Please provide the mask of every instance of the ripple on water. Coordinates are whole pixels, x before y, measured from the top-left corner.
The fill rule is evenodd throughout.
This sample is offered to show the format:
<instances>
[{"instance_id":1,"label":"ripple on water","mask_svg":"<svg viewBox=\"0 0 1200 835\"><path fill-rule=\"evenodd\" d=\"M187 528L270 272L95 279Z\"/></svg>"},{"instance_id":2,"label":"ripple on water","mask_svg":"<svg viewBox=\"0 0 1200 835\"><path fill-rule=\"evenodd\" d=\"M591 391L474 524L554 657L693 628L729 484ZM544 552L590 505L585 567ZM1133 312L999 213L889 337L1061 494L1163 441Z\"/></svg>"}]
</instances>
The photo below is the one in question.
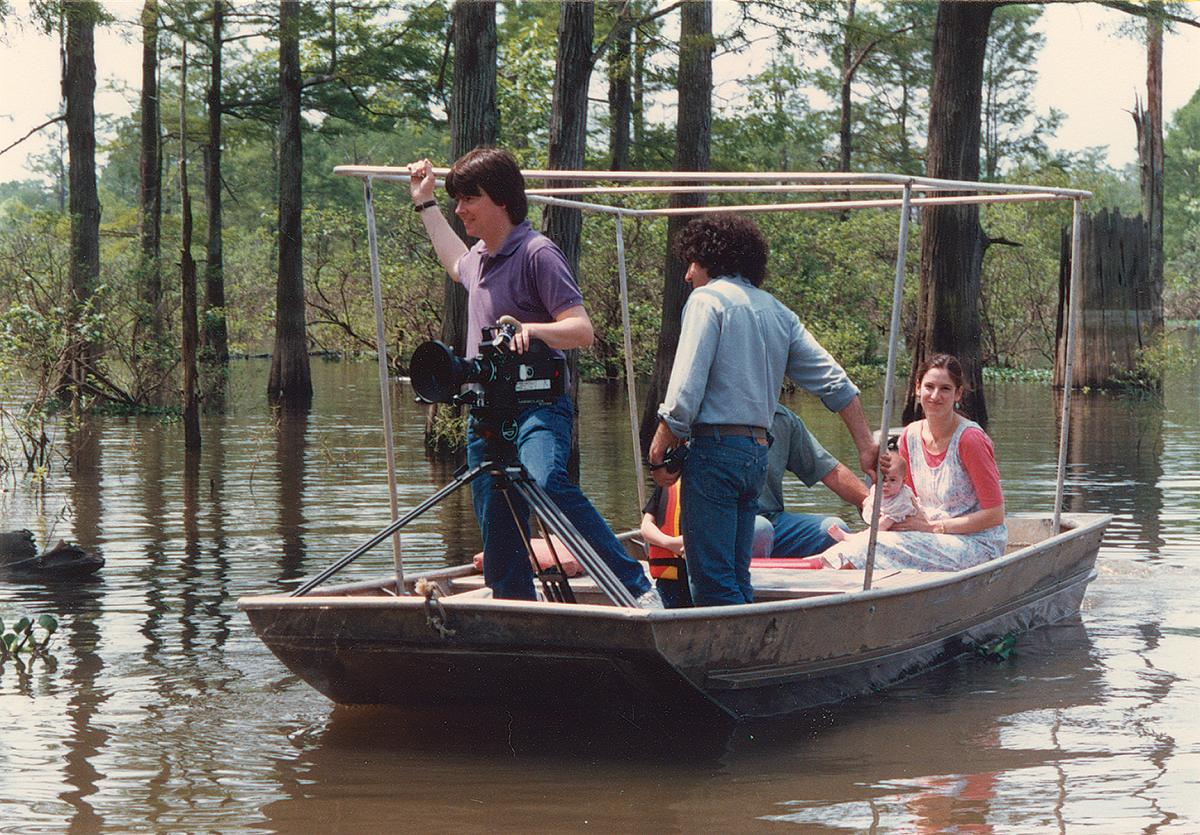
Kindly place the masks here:
<instances>
[{"instance_id":1,"label":"ripple on water","mask_svg":"<svg viewBox=\"0 0 1200 835\"><path fill-rule=\"evenodd\" d=\"M1014 659L995 666L968 659L878 694L797 719L743 728L709 752L645 753L653 729L638 729L632 750L616 733L600 738L578 728L533 731L465 716L431 724L389 711L335 709L273 660L235 607L238 596L292 585L346 553L390 520L371 365L313 366L320 395L308 420L276 423L260 401L265 363L234 365L234 392L243 392L229 415L205 417L205 444L190 470L175 427L144 419L99 419L78 458L94 465L52 475L41 497L10 489L0 493L5 527L29 526L42 541L69 536L103 553L108 562L99 581L60 588L0 584L0 618L19 611L53 612L62 619L51 668L0 666L0 832L271 829L275 830L408 828L596 830L753 830L779 821L814 830L946 831L987 825L1007 831L1140 831L1170 824L1188 831L1200 827L1194 775L1200 771L1194 659L1200 651L1200 613L1193 601L1200 576L1200 425L1195 378L1168 387L1165 405L1081 397L1066 487L1067 510L1113 513L1081 620L1020 637ZM987 389L995 411L992 427L1010 510L1046 510L1054 497L1056 472L1054 399L1043 386L1007 384ZM623 396L585 385L582 410L585 484L600 510L620 526L637 522ZM402 539L409 571L464 560L479 547L466 492L421 519ZM449 480L454 465L426 461L421 449L422 416L406 395L395 398L400 506L411 507ZM797 394L788 401L839 458L855 460L841 422L812 399ZM787 482L788 501L816 512L849 513L830 494ZM347 576L390 571L390 549L383 547Z\"/></svg>"}]
</instances>

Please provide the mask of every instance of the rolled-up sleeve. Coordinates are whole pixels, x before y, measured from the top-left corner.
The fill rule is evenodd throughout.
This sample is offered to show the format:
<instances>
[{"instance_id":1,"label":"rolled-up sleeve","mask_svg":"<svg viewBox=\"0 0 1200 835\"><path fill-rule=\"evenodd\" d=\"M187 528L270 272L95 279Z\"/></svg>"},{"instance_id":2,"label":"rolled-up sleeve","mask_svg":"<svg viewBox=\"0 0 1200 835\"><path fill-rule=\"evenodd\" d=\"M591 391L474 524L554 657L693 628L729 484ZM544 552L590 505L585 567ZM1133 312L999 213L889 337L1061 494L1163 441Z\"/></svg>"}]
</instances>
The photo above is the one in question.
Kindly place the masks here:
<instances>
[{"instance_id":1,"label":"rolled-up sleeve","mask_svg":"<svg viewBox=\"0 0 1200 835\"><path fill-rule=\"evenodd\" d=\"M680 337L666 394L658 410L658 415L677 438L688 438L705 393L720 334L720 312L701 294L694 292L684 309Z\"/></svg>"},{"instance_id":2,"label":"rolled-up sleeve","mask_svg":"<svg viewBox=\"0 0 1200 835\"><path fill-rule=\"evenodd\" d=\"M792 331L786 374L799 387L819 397L828 410L838 413L851 403L860 392L842 368L801 323L795 321Z\"/></svg>"}]
</instances>

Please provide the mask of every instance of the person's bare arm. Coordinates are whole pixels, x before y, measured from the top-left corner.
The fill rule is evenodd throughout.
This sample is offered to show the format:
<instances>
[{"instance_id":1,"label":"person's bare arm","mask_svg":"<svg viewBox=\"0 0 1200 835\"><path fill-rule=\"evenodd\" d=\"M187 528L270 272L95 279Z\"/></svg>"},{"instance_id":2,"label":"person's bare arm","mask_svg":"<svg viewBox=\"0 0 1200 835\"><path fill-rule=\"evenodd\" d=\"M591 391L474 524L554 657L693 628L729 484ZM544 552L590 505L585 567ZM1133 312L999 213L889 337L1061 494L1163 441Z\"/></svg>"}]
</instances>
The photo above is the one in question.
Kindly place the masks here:
<instances>
[{"instance_id":1,"label":"person's bare arm","mask_svg":"<svg viewBox=\"0 0 1200 835\"><path fill-rule=\"evenodd\" d=\"M821 481L829 489L846 502L855 506L861 508L868 492L867 486L847 467L839 462Z\"/></svg>"},{"instance_id":2,"label":"person's bare arm","mask_svg":"<svg viewBox=\"0 0 1200 835\"><path fill-rule=\"evenodd\" d=\"M651 465L658 465L663 462L667 451L679 445L683 441L673 434L665 422L660 421L650 446L648 456ZM658 467L652 470L652 476L656 484L665 489L679 479L680 473L671 473L664 467Z\"/></svg>"},{"instance_id":3,"label":"person's bare arm","mask_svg":"<svg viewBox=\"0 0 1200 835\"><path fill-rule=\"evenodd\" d=\"M640 531L643 539L648 545L666 549L677 555L683 553L684 549L682 536L671 536L665 533L656 525L652 514L647 513L642 516Z\"/></svg>"},{"instance_id":4,"label":"person's bare arm","mask_svg":"<svg viewBox=\"0 0 1200 835\"><path fill-rule=\"evenodd\" d=\"M577 305L560 312L553 323L523 323L513 340L513 350L518 354L523 353L528 349L530 340L535 338L540 339L549 347L561 350L590 347L594 338L593 326L583 305Z\"/></svg>"},{"instance_id":5,"label":"person's bare arm","mask_svg":"<svg viewBox=\"0 0 1200 835\"><path fill-rule=\"evenodd\" d=\"M1003 504L996 507L983 509L961 516L930 522L921 510L897 524L892 528L897 531L910 530L961 535L979 532L996 526L1002 523L1005 517L1005 509Z\"/></svg>"},{"instance_id":6,"label":"person's bare arm","mask_svg":"<svg viewBox=\"0 0 1200 835\"><path fill-rule=\"evenodd\" d=\"M862 470L873 482L875 475L876 464L880 449L870 429L859 397L855 396L853 400L838 413L845 424L859 453L859 459Z\"/></svg>"},{"instance_id":7,"label":"person's bare arm","mask_svg":"<svg viewBox=\"0 0 1200 835\"><path fill-rule=\"evenodd\" d=\"M446 218L435 205L420 212L421 219L440 262L452 280L459 281L458 262L468 250L465 244L450 225ZM434 199L434 191L435 179L431 163L428 158L408 164L410 175L410 192L414 205L418 206Z\"/></svg>"}]
</instances>

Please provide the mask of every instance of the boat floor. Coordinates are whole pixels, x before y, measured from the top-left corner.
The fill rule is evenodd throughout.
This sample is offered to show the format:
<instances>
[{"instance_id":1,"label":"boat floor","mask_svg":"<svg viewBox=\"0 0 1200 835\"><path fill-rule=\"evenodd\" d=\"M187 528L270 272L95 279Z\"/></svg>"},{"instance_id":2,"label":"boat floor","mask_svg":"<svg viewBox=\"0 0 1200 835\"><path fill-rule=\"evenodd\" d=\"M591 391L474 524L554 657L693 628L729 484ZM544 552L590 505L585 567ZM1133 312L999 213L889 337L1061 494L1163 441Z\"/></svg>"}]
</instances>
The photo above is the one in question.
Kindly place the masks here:
<instances>
[{"instance_id":1,"label":"boat floor","mask_svg":"<svg viewBox=\"0 0 1200 835\"><path fill-rule=\"evenodd\" d=\"M751 568L751 579L756 601L792 599L857 592L862 590L864 572L860 570L757 568ZM874 574L872 588L895 588L926 582L946 572L923 572L899 570L890 570ZM451 594L443 599L490 598L490 592L485 586L482 574L471 574L450 580ZM585 575L570 578L569 585L581 602L607 602L594 580Z\"/></svg>"}]
</instances>

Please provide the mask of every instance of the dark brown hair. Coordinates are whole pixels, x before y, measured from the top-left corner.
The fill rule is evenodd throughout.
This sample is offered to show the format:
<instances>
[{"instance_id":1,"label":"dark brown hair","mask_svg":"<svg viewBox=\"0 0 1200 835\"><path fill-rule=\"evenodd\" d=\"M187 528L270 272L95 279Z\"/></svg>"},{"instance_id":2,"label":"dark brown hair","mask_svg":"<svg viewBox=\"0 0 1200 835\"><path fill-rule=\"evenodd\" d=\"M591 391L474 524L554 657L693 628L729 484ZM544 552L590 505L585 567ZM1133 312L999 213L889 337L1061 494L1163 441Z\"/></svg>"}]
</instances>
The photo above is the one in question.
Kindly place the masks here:
<instances>
[{"instance_id":1,"label":"dark brown hair","mask_svg":"<svg viewBox=\"0 0 1200 835\"><path fill-rule=\"evenodd\" d=\"M932 369L937 368L944 369L950 377L955 387L961 389L965 392L968 388L960 361L954 355L939 353L930 356L919 366L915 381L918 388L925 375Z\"/></svg>"},{"instance_id":2,"label":"dark brown hair","mask_svg":"<svg viewBox=\"0 0 1200 835\"><path fill-rule=\"evenodd\" d=\"M686 263L696 263L708 271L711 278L727 275L740 274L756 287L761 286L766 275L769 245L755 223L747 218L731 213L719 213L698 218L687 224L677 237L674 246L676 255Z\"/></svg>"},{"instance_id":3,"label":"dark brown hair","mask_svg":"<svg viewBox=\"0 0 1200 835\"><path fill-rule=\"evenodd\" d=\"M514 157L507 150L480 146L466 153L454 163L445 180L445 187L448 194L456 200L461 196L478 196L482 191L495 203L504 207L511 222L515 225L526 219L528 209L524 178Z\"/></svg>"}]
</instances>

